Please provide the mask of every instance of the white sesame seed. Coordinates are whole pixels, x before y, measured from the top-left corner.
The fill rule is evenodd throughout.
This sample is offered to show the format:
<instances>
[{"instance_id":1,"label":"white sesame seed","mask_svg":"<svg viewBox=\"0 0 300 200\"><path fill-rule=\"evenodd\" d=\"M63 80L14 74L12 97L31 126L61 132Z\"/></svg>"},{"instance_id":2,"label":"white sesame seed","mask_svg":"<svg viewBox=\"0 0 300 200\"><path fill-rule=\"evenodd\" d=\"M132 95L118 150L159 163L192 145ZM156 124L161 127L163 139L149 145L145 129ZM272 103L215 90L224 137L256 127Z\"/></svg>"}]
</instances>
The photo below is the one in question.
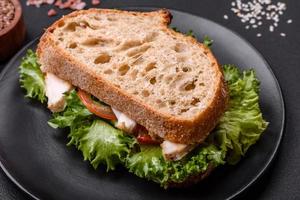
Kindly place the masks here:
<instances>
[{"instance_id":1,"label":"white sesame seed","mask_svg":"<svg viewBox=\"0 0 300 200\"><path fill-rule=\"evenodd\" d=\"M231 8L231 10L235 13L239 13L240 11L240 10L235 8Z\"/></svg>"},{"instance_id":2,"label":"white sesame seed","mask_svg":"<svg viewBox=\"0 0 300 200\"><path fill-rule=\"evenodd\" d=\"M264 24L269 27L269 32L274 32L275 28L279 26L280 18L284 13L287 8L286 3L280 2L273 0L246 0L248 1L240 0L230 0L231 7L231 11L240 19L241 23L245 24L244 29L255 29L259 28ZM288 19L285 23L292 23L292 19ZM261 33L257 34L260 35Z\"/></svg>"},{"instance_id":3,"label":"white sesame seed","mask_svg":"<svg viewBox=\"0 0 300 200\"><path fill-rule=\"evenodd\" d=\"M227 15L222 16L225 17L223 18L227 20L228 18L228 16Z\"/></svg>"},{"instance_id":4,"label":"white sesame seed","mask_svg":"<svg viewBox=\"0 0 300 200\"><path fill-rule=\"evenodd\" d=\"M241 0L237 0L237 8L240 9L241 9L241 3L242 5Z\"/></svg>"},{"instance_id":5,"label":"white sesame seed","mask_svg":"<svg viewBox=\"0 0 300 200\"><path fill-rule=\"evenodd\" d=\"M250 20L250 24L254 24L256 20L253 18Z\"/></svg>"},{"instance_id":6,"label":"white sesame seed","mask_svg":"<svg viewBox=\"0 0 300 200\"><path fill-rule=\"evenodd\" d=\"M284 33L280 33L280 36L285 37L286 37L286 34Z\"/></svg>"}]
</instances>

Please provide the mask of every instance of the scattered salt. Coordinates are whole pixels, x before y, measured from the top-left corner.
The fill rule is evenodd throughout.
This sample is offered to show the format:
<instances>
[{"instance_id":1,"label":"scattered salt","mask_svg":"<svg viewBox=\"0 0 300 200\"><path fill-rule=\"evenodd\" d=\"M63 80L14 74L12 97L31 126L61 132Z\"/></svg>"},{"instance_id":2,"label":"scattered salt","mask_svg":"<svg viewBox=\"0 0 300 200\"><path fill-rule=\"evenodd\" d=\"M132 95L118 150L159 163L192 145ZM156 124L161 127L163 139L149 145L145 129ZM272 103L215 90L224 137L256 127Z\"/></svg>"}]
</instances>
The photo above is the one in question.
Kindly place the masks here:
<instances>
[{"instance_id":1,"label":"scattered salt","mask_svg":"<svg viewBox=\"0 0 300 200\"><path fill-rule=\"evenodd\" d=\"M92 5L99 5L100 4L100 0L92 0Z\"/></svg>"},{"instance_id":2,"label":"scattered salt","mask_svg":"<svg viewBox=\"0 0 300 200\"><path fill-rule=\"evenodd\" d=\"M55 16L57 13L54 9L50 9L47 14L48 14L49 17Z\"/></svg>"},{"instance_id":3,"label":"scattered salt","mask_svg":"<svg viewBox=\"0 0 300 200\"><path fill-rule=\"evenodd\" d=\"M59 8L60 9L66 9L68 8L74 10L80 10L86 7L86 2L83 0L44 0L27 0L26 3L27 6L33 5L34 6L38 7L38 8L43 4L53 5ZM56 11L54 9L50 9L48 12L48 16L52 16L56 15ZM98 5L100 4L100 0L90 0L92 5Z\"/></svg>"},{"instance_id":4,"label":"scattered salt","mask_svg":"<svg viewBox=\"0 0 300 200\"><path fill-rule=\"evenodd\" d=\"M227 15L226 15L224 15L224 19L226 19L227 21L228 17Z\"/></svg>"}]
</instances>

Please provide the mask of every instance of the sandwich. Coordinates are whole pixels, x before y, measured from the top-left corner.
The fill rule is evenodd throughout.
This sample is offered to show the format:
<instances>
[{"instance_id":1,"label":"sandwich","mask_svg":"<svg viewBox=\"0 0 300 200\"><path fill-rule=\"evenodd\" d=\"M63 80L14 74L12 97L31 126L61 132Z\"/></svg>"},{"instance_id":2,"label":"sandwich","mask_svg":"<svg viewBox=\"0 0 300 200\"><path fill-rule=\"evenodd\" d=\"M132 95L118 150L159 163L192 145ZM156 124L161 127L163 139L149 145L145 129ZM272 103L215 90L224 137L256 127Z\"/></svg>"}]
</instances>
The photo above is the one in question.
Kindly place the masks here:
<instances>
[{"instance_id":1,"label":"sandwich","mask_svg":"<svg viewBox=\"0 0 300 200\"><path fill-rule=\"evenodd\" d=\"M260 137L267 126L259 107L259 83L253 70L241 72L234 64L220 66L209 47L210 41L199 42L192 36L181 33L169 27L172 18L170 12L164 9L150 12L139 12L102 9L91 9L74 12L61 18L48 28L40 39L36 52L29 51L20 66L20 82L28 97L37 99L48 106L54 117L47 123L54 128L69 128L69 145L73 145L81 151L85 160L89 161L94 168L106 167L107 171L114 170L121 165L137 176L159 183L164 188L186 186L196 183L209 175L211 171L220 165L237 163L246 152Z\"/></svg>"}]
</instances>

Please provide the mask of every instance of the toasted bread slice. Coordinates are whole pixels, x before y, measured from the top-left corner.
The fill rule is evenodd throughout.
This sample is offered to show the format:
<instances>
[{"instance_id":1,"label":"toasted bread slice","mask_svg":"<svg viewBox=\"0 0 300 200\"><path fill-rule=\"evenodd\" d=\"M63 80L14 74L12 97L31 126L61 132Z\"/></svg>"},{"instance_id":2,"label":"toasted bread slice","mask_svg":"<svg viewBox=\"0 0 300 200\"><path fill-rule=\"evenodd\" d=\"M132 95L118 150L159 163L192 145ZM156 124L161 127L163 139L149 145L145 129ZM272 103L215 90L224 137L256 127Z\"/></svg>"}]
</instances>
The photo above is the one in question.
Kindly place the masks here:
<instances>
[{"instance_id":1,"label":"toasted bread slice","mask_svg":"<svg viewBox=\"0 0 300 200\"><path fill-rule=\"evenodd\" d=\"M92 94L101 100L124 113L141 125L145 126L148 131L173 142L189 144L202 142L218 122L226 107L228 95L222 72L216 60L210 50L193 38L174 31L167 27L171 20L171 14L166 10L161 10L150 12L134 12L104 9L89 9L91 10L76 11L60 19L47 29L39 43L37 53L44 72L49 72Z\"/></svg>"}]
</instances>

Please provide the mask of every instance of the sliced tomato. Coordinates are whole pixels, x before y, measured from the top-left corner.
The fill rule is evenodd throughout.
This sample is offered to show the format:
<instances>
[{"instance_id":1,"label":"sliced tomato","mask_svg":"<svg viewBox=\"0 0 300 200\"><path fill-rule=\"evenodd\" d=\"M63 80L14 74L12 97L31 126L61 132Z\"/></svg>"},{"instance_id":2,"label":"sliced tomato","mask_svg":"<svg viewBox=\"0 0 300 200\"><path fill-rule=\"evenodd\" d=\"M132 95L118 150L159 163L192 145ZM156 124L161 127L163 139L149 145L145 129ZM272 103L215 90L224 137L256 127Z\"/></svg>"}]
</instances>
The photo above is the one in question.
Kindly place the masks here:
<instances>
[{"instance_id":1,"label":"sliced tomato","mask_svg":"<svg viewBox=\"0 0 300 200\"><path fill-rule=\"evenodd\" d=\"M91 95L80 89L79 89L77 93L82 102L87 108L89 111L98 116L109 120L117 120L117 119L110 106L103 105L98 103L93 100L92 101Z\"/></svg>"},{"instance_id":2,"label":"sliced tomato","mask_svg":"<svg viewBox=\"0 0 300 200\"><path fill-rule=\"evenodd\" d=\"M138 142L141 144L155 145L159 145L160 143L159 141L155 140L148 134L139 134L137 137Z\"/></svg>"}]
</instances>

